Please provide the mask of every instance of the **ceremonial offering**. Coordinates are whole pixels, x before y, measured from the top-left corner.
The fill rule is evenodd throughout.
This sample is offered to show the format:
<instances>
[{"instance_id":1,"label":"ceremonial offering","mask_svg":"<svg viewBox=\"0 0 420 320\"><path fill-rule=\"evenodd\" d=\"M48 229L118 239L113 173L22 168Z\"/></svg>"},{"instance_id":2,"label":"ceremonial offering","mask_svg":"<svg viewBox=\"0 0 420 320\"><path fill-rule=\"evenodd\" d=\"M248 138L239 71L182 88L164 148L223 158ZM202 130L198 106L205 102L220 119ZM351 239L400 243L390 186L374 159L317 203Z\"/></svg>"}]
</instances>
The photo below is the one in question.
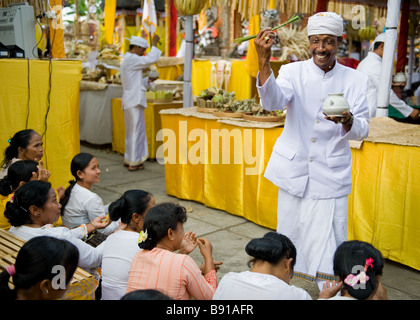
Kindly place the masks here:
<instances>
[{"instance_id":1,"label":"ceremonial offering","mask_svg":"<svg viewBox=\"0 0 420 320\"><path fill-rule=\"evenodd\" d=\"M279 122L284 120L286 116L286 114L278 115L279 116L270 115L266 116L262 115L259 116L255 115L250 115L244 114L243 117L244 120L254 121L263 122Z\"/></svg>"},{"instance_id":2,"label":"ceremonial offering","mask_svg":"<svg viewBox=\"0 0 420 320\"><path fill-rule=\"evenodd\" d=\"M146 92L146 97L148 102L172 102L173 100L173 92L170 90L155 90L157 91L152 90Z\"/></svg>"},{"instance_id":3,"label":"ceremonial offering","mask_svg":"<svg viewBox=\"0 0 420 320\"><path fill-rule=\"evenodd\" d=\"M344 94L342 93L331 93L328 98L324 102L322 107L323 111L327 116L331 116L342 117L344 111L349 111L349 106L346 99L344 98Z\"/></svg>"},{"instance_id":4,"label":"ceremonial offering","mask_svg":"<svg viewBox=\"0 0 420 320\"><path fill-rule=\"evenodd\" d=\"M241 118L245 115L243 113L239 112L231 112L233 111L227 112L220 111L218 112L213 112L213 115L219 117L237 118Z\"/></svg>"}]
</instances>

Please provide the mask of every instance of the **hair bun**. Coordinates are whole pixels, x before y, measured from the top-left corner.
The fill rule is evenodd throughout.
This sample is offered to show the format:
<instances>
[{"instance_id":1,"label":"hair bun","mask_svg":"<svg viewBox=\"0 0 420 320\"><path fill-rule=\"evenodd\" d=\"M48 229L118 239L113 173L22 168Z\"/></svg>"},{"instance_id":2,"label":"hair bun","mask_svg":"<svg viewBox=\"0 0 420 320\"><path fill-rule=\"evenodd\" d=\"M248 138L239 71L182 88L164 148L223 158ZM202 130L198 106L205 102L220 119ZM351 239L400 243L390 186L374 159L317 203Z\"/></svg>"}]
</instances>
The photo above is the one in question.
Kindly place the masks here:
<instances>
[{"instance_id":1,"label":"hair bun","mask_svg":"<svg viewBox=\"0 0 420 320\"><path fill-rule=\"evenodd\" d=\"M120 198L110 204L108 209L110 217L112 221L116 221L120 219L123 213L125 212L126 208L126 202L124 197L120 197Z\"/></svg>"}]
</instances>

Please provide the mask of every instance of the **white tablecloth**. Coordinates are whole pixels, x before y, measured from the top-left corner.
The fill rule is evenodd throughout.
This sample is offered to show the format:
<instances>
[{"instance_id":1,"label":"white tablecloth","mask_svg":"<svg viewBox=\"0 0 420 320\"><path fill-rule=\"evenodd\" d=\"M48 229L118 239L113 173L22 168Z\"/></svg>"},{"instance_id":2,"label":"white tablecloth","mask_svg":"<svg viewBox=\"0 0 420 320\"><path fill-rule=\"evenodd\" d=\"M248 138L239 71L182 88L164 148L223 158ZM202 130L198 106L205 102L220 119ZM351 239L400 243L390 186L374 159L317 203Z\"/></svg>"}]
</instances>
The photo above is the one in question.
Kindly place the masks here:
<instances>
[{"instance_id":1,"label":"white tablecloth","mask_svg":"<svg viewBox=\"0 0 420 320\"><path fill-rule=\"evenodd\" d=\"M122 98L122 86L115 84L109 84L102 90L81 90L79 100L79 126L80 140L95 144L107 144L112 143L112 121L111 100L114 98Z\"/></svg>"}]
</instances>

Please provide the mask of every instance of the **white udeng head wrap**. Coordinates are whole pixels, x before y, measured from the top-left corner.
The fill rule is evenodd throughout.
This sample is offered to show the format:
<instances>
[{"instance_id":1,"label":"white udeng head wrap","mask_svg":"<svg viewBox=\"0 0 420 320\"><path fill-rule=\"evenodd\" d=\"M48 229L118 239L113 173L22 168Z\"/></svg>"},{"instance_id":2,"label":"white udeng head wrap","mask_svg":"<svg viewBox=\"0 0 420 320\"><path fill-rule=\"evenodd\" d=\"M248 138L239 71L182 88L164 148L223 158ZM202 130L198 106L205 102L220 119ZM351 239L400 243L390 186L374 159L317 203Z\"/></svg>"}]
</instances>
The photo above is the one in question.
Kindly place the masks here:
<instances>
[{"instance_id":1,"label":"white udeng head wrap","mask_svg":"<svg viewBox=\"0 0 420 320\"><path fill-rule=\"evenodd\" d=\"M331 35L339 37L343 36L343 20L341 16L333 12L320 12L308 18L308 23L307 28L308 36L314 35L323 34Z\"/></svg>"},{"instance_id":2,"label":"white udeng head wrap","mask_svg":"<svg viewBox=\"0 0 420 320\"><path fill-rule=\"evenodd\" d=\"M135 45L144 48L148 48L149 46L148 41L143 38L135 36L131 36L131 38L126 38L124 39L129 40L131 45Z\"/></svg>"},{"instance_id":3,"label":"white udeng head wrap","mask_svg":"<svg viewBox=\"0 0 420 320\"><path fill-rule=\"evenodd\" d=\"M379 34L374 40L371 44L369 48L369 51L373 51L374 46L376 42L385 42L386 35L384 31L383 33Z\"/></svg>"}]
</instances>

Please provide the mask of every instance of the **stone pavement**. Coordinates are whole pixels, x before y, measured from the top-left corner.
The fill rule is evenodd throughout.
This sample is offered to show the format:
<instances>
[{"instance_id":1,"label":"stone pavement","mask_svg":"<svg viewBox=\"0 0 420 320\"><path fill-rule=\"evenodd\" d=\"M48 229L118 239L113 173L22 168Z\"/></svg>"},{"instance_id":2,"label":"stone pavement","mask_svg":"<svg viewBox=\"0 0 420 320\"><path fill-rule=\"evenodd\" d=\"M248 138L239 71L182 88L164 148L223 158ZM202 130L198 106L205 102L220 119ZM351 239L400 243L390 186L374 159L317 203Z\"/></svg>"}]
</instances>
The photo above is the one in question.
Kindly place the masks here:
<instances>
[{"instance_id":1,"label":"stone pavement","mask_svg":"<svg viewBox=\"0 0 420 320\"><path fill-rule=\"evenodd\" d=\"M193 230L200 237L206 238L212 243L214 260L223 262L217 273L219 282L225 273L232 271L238 272L248 270L247 264L250 259L244 249L247 243L253 238L262 236L267 232L272 230L257 225L241 217L233 215L223 211L207 207L198 202L179 199L166 194L164 166L154 161L146 161L144 170L129 172L123 165L123 156L106 147L89 145L82 143L80 152L89 152L97 157L101 170L101 182L93 186L92 190L98 194L103 200L107 204L117 199L127 190L134 189L142 189L154 195L157 203L166 202L178 202L187 208L189 218L184 226L185 231ZM393 300L420 300L420 271L408 267L386 259L382 280L388 291L388 299ZM309 283L296 277L292 279L291 284L306 289L313 298L317 298L319 292L316 284ZM198 249L190 254L199 265L204 261Z\"/></svg>"}]
</instances>

